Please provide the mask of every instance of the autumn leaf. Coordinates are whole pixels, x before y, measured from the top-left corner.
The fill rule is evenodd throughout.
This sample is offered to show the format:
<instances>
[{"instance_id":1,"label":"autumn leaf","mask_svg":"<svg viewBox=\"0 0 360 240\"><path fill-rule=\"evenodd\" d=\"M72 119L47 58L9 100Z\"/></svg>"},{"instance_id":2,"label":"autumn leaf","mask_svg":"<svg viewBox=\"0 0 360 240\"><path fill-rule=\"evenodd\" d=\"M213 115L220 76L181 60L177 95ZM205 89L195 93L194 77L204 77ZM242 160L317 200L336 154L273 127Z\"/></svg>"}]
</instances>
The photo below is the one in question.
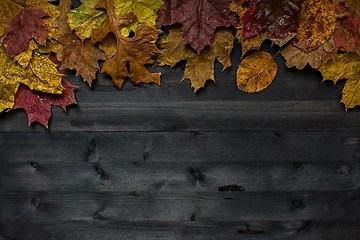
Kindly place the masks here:
<instances>
[{"instance_id":1,"label":"autumn leaf","mask_svg":"<svg viewBox=\"0 0 360 240\"><path fill-rule=\"evenodd\" d=\"M293 44L304 52L309 53L317 49L328 41L335 30L337 18L337 15L335 10L335 6L332 2L332 0L307 0L303 8L301 16L302 19L299 26L297 33L295 42Z\"/></svg>"},{"instance_id":2,"label":"autumn leaf","mask_svg":"<svg viewBox=\"0 0 360 240\"><path fill-rule=\"evenodd\" d=\"M244 22L244 28L242 34L243 37L246 38L252 37L260 33L264 29L268 30L271 38L283 38L287 37L289 33L296 33L299 22L299 14L301 10L301 4L303 0L248 0L250 6L249 8L242 17L242 19Z\"/></svg>"},{"instance_id":3,"label":"autumn leaf","mask_svg":"<svg viewBox=\"0 0 360 240\"><path fill-rule=\"evenodd\" d=\"M58 59L62 62L62 68L76 69L77 75L81 75L84 80L91 86L92 82L96 77L96 72L100 69L97 60L105 60L107 59L105 55L101 50L90 43L89 39L85 40L84 42L73 33L70 28L66 20L68 15L66 15L70 8L70 0L61 0L59 6L60 10L60 14L54 23L56 27L60 29L56 37L60 44L58 48L57 55Z\"/></svg>"},{"instance_id":4,"label":"autumn leaf","mask_svg":"<svg viewBox=\"0 0 360 240\"><path fill-rule=\"evenodd\" d=\"M68 18L67 20L71 29L71 30L75 31L76 35L83 41L86 39L91 37L93 28L97 28L101 26L101 24L105 21L106 17L106 12L94 8L98 4L99 0L81 0L81 5L77 8L71 9L68 13Z\"/></svg>"},{"instance_id":5,"label":"autumn leaf","mask_svg":"<svg viewBox=\"0 0 360 240\"><path fill-rule=\"evenodd\" d=\"M115 13L119 16L124 16L132 11L136 15L137 20L122 28L121 30L121 34L127 37L131 31L135 32L136 29L141 23L146 22L148 26L156 28L157 10L158 12L159 7L163 4L163 0L116 0L114 5L115 9Z\"/></svg>"},{"instance_id":6,"label":"autumn leaf","mask_svg":"<svg viewBox=\"0 0 360 240\"><path fill-rule=\"evenodd\" d=\"M345 3L345 6L351 9L354 14L359 15L360 15L360 1L356 0L333 0L334 3Z\"/></svg>"},{"instance_id":7,"label":"autumn leaf","mask_svg":"<svg viewBox=\"0 0 360 240\"><path fill-rule=\"evenodd\" d=\"M33 122L37 121L43 125L48 129L48 121L51 115L51 105L56 105L62 107L64 111L66 111L66 107L71 104L77 104L74 95L74 91L78 86L74 86L64 79L62 79L62 85L64 88L63 94L49 94L30 90L29 88L24 85L20 85L15 97L14 109L23 108L27 112L29 125Z\"/></svg>"},{"instance_id":8,"label":"autumn leaf","mask_svg":"<svg viewBox=\"0 0 360 240\"><path fill-rule=\"evenodd\" d=\"M321 65L323 57L323 52L330 53L333 51L335 47L333 38L330 38L325 44L314 51L307 53L294 46L291 44L283 48L281 51L282 56L285 58L286 62L287 63L285 63L288 68L295 67L300 70L304 68L308 63L312 68L316 69Z\"/></svg>"},{"instance_id":9,"label":"autumn leaf","mask_svg":"<svg viewBox=\"0 0 360 240\"><path fill-rule=\"evenodd\" d=\"M27 46L30 39L34 39L38 44L45 45L47 37L47 28L41 19L42 18L49 15L40 8L24 8L21 12L12 19L6 26L6 30L7 34L4 39L3 43L7 44L7 51L10 56L14 56L16 54L25 50Z\"/></svg>"},{"instance_id":10,"label":"autumn leaf","mask_svg":"<svg viewBox=\"0 0 360 240\"><path fill-rule=\"evenodd\" d=\"M5 36L6 32L5 25L19 13L22 11L25 6L25 1L23 0L1 0L0 3L0 39L2 42L2 38Z\"/></svg>"},{"instance_id":11,"label":"autumn leaf","mask_svg":"<svg viewBox=\"0 0 360 240\"><path fill-rule=\"evenodd\" d=\"M91 39L92 43L102 42L111 32L115 35L117 44L115 55L109 60L104 63L101 73L105 73L110 75L114 84L120 89L127 77L135 84L142 82L147 83L153 82L160 85L160 73L151 73L146 69L145 64L154 64L156 61L152 58L159 55L161 53L153 42L157 39L159 32L145 23L143 23L137 27L134 37L130 38L124 37L121 33L121 28L135 21L136 17L132 12L122 17L115 15L113 7L113 0L100 0L100 1L96 8L104 9L106 10L107 16L106 21L98 28L93 30L93 34Z\"/></svg>"},{"instance_id":12,"label":"autumn leaf","mask_svg":"<svg viewBox=\"0 0 360 240\"><path fill-rule=\"evenodd\" d=\"M342 47L347 51L350 51L359 53L360 51L360 34L358 28L359 30L359 16L351 16L347 18L343 20L342 19L340 26L336 29L334 37L335 48L336 50Z\"/></svg>"},{"instance_id":13,"label":"autumn leaf","mask_svg":"<svg viewBox=\"0 0 360 240\"><path fill-rule=\"evenodd\" d=\"M198 54L208 45L209 45L217 27L237 26L235 14L226 9L233 0L194 0L190 1L186 0L168 0L159 8L158 13L157 27L172 25L179 22L182 26L181 28L184 34L182 44L188 43L192 48L196 50Z\"/></svg>"},{"instance_id":14,"label":"autumn leaf","mask_svg":"<svg viewBox=\"0 0 360 240\"><path fill-rule=\"evenodd\" d=\"M20 84L21 83L28 86L30 89L53 94L61 94L63 90L61 83L62 75L58 73L54 65L47 57L37 54L35 54L26 68L23 68L12 59L7 53L4 47L0 45L0 60L2 64L0 66L0 112L6 109L14 107L14 98Z\"/></svg>"},{"instance_id":15,"label":"autumn leaf","mask_svg":"<svg viewBox=\"0 0 360 240\"><path fill-rule=\"evenodd\" d=\"M234 38L230 29L220 29L216 31L210 46L207 47L198 55L195 50L186 45L182 45L183 32L177 27L173 27L168 29L170 33L166 38L159 41L160 48L163 48L163 54L159 58L160 62L159 66L168 65L173 68L179 61L186 60L186 65L184 75L181 81L186 79L190 79L191 85L194 89L194 93L204 86L207 80L211 80L215 82L214 73L214 65L216 58L224 67L224 69L231 66L231 62L230 55L233 49Z\"/></svg>"},{"instance_id":16,"label":"autumn leaf","mask_svg":"<svg viewBox=\"0 0 360 240\"><path fill-rule=\"evenodd\" d=\"M239 16L240 21L238 25L236 34L235 36L239 41L241 45L242 49L242 57L247 51L254 50L258 50L261 46L263 42L267 39L269 35L267 31L265 30L254 36L248 38L244 38L242 35L244 24L243 20L241 18L246 11L247 11L249 7L247 1L248 0L235 0L230 4L228 8Z\"/></svg>"},{"instance_id":17,"label":"autumn leaf","mask_svg":"<svg viewBox=\"0 0 360 240\"><path fill-rule=\"evenodd\" d=\"M351 52L341 54L337 54L334 60L330 60L326 63L321 65L318 70L320 71L323 76L323 81L328 80L333 81L335 85L339 80L344 79L348 79L342 92L342 98L341 102L343 102L345 106L346 111L350 108L360 105L360 58L359 54Z\"/></svg>"},{"instance_id":18,"label":"autumn leaf","mask_svg":"<svg viewBox=\"0 0 360 240\"><path fill-rule=\"evenodd\" d=\"M277 71L277 66L275 62L269 53L261 51L252 53L248 56L241 62L237 71L237 86L239 90L249 93L253 93L262 91L270 85L273 81L276 75Z\"/></svg>"}]
</instances>

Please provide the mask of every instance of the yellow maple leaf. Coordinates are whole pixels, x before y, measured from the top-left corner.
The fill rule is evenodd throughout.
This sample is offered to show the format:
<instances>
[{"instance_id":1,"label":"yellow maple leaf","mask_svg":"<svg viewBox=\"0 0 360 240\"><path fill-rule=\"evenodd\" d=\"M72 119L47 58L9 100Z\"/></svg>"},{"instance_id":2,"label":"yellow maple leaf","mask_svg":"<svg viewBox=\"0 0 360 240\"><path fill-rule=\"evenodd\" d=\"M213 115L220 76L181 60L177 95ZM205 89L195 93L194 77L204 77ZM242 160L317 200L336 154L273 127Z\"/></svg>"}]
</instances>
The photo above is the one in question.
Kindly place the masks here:
<instances>
[{"instance_id":1,"label":"yellow maple leaf","mask_svg":"<svg viewBox=\"0 0 360 240\"><path fill-rule=\"evenodd\" d=\"M135 16L137 17L137 21L135 21L126 26L121 29L121 34L127 37L132 30L134 33L137 28L142 22L146 22L148 26L155 28L158 8L163 4L163 0L116 0L114 5L115 9L114 12L119 16L124 16L130 12L134 12Z\"/></svg>"},{"instance_id":2,"label":"yellow maple leaf","mask_svg":"<svg viewBox=\"0 0 360 240\"><path fill-rule=\"evenodd\" d=\"M346 111L350 108L360 105L360 55L356 53L352 52L341 54L337 54L333 60L330 60L320 66L318 70L320 71L323 76L323 81L328 80L333 81L335 85L339 80L344 79L348 79L346 83L342 92L342 98L341 102L344 103Z\"/></svg>"},{"instance_id":3,"label":"yellow maple leaf","mask_svg":"<svg viewBox=\"0 0 360 240\"><path fill-rule=\"evenodd\" d=\"M211 80L215 82L214 73L214 65L216 58L224 67L224 69L231 66L231 62L230 55L233 49L234 38L231 29L220 29L215 32L211 45L206 48L198 55L197 52L187 45L182 45L183 34L179 27L168 28L170 33L167 38L159 41L160 48L163 48L163 55L159 56L160 66L166 65L175 66L179 61L186 60L186 65L184 75L181 81L186 79L190 79L191 85L194 89L195 92L204 86L207 80Z\"/></svg>"},{"instance_id":4,"label":"yellow maple leaf","mask_svg":"<svg viewBox=\"0 0 360 240\"><path fill-rule=\"evenodd\" d=\"M39 54L35 54L26 68L22 67L11 58L7 53L4 47L0 44L0 60L2 64L0 66L0 112L13 107L16 92L21 83L27 85L30 89L53 94L62 94L63 88L61 81L63 75L58 73L54 63L53 63L46 57Z\"/></svg>"}]
</instances>

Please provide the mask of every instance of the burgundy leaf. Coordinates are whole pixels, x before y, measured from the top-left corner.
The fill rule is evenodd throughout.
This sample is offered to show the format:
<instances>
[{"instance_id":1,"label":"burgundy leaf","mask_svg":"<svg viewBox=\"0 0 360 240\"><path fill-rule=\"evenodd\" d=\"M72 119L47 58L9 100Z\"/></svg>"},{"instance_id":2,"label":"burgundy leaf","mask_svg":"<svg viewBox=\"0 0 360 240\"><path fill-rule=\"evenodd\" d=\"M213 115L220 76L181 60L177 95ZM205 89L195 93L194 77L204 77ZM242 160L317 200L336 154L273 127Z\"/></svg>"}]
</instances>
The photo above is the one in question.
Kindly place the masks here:
<instances>
[{"instance_id":1,"label":"burgundy leaf","mask_svg":"<svg viewBox=\"0 0 360 240\"><path fill-rule=\"evenodd\" d=\"M48 33L47 31L48 29L44 23L41 18L49 15L40 8L31 7L29 8L25 8L8 23L6 25L6 30L7 34L3 41L3 43L7 44L7 51L10 56L12 56L25 50L27 47L29 40L33 38L37 43L41 45L45 45Z\"/></svg>"},{"instance_id":2,"label":"burgundy leaf","mask_svg":"<svg viewBox=\"0 0 360 240\"><path fill-rule=\"evenodd\" d=\"M299 14L301 10L301 5L304 0L247 0L250 5L249 9L246 11L242 18L244 22L244 26L242 34L243 38L249 38L254 36L260 33L264 29L268 30L271 38L275 38L280 39L287 37L289 33L296 33L299 22Z\"/></svg>"},{"instance_id":3,"label":"burgundy leaf","mask_svg":"<svg viewBox=\"0 0 360 240\"><path fill-rule=\"evenodd\" d=\"M182 24L183 38L182 44L190 43L188 44L199 53L208 45L209 45L212 38L217 27L229 26L231 25L235 27L237 26L236 16L230 11L227 8L233 0L166 0L163 5L159 8L158 13L157 27L172 25L176 23Z\"/></svg>"},{"instance_id":4,"label":"burgundy leaf","mask_svg":"<svg viewBox=\"0 0 360 240\"><path fill-rule=\"evenodd\" d=\"M51 105L57 105L61 107L66 111L66 107L71 104L76 104L76 102L73 91L78 87L74 86L64 79L62 79L62 85L64 86L64 90L62 94L49 94L30 90L27 86L23 85L20 86L15 97L14 109L24 108L28 116L29 126L32 122L37 121L42 124L48 129L48 121L51 115Z\"/></svg>"}]
</instances>

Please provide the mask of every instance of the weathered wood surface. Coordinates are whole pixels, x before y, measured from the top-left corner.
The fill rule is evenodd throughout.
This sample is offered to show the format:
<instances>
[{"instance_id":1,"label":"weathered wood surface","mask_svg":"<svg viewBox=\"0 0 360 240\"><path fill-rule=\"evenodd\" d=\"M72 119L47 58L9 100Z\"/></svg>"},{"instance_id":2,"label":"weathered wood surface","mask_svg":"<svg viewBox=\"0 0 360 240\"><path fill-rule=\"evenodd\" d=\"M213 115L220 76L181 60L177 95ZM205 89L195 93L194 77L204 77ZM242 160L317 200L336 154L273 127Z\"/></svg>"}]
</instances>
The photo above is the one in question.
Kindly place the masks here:
<instances>
[{"instance_id":1,"label":"weathered wood surface","mask_svg":"<svg viewBox=\"0 0 360 240\"><path fill-rule=\"evenodd\" d=\"M75 94L79 105L69 107L67 114L57 107L53 107L53 117L48 130L36 123L27 128L27 116L21 109L0 115L0 240L81 240L153 239L200 240L238 239L261 240L360 240L360 112L356 109L345 112L340 100L343 81L335 86L329 82L321 83L321 74L309 69L298 71L286 68L279 54L275 59L280 69L275 81L266 91L252 95L237 91L235 81L236 66L240 61L240 48L237 44L232 58L234 66L222 72L220 64L216 63L216 84L210 83L197 94L193 93L188 81L179 83L185 66L183 62L171 71L167 68L155 68L150 71L162 71L162 85L134 85L128 81L120 92L115 88L108 77L100 75L91 89L71 72L65 77L72 83L81 87ZM276 51L265 44L265 48L275 55Z\"/></svg>"}]
</instances>

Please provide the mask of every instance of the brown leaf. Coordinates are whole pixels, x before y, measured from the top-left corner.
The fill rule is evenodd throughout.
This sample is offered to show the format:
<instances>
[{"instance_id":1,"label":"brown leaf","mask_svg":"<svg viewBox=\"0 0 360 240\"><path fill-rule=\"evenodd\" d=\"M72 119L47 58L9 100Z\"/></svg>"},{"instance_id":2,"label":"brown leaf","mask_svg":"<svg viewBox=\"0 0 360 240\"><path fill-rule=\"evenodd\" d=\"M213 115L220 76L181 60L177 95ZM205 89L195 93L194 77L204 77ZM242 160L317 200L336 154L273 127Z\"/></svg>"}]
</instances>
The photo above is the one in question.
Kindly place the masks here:
<instances>
[{"instance_id":1,"label":"brown leaf","mask_svg":"<svg viewBox=\"0 0 360 240\"><path fill-rule=\"evenodd\" d=\"M277 65L269 53L260 51L252 53L248 56L241 62L237 71L237 86L239 90L249 93L253 93L262 91L270 85L273 81L276 75L277 71Z\"/></svg>"},{"instance_id":2,"label":"brown leaf","mask_svg":"<svg viewBox=\"0 0 360 240\"><path fill-rule=\"evenodd\" d=\"M301 21L297 31L296 39L293 45L297 47L303 51L307 53L314 51L320 47L328 41L335 30L337 18L335 7L331 0L307 0L304 4L306 5L302 8L301 17Z\"/></svg>"},{"instance_id":3,"label":"brown leaf","mask_svg":"<svg viewBox=\"0 0 360 240\"><path fill-rule=\"evenodd\" d=\"M181 81L186 79L190 79L191 85L194 89L195 92L204 86L207 80L211 80L215 82L214 73L214 65L216 58L224 67L224 69L232 65L230 57L233 47L234 38L232 34L232 30L226 29L220 29L216 31L210 46L207 47L198 55L196 51L186 45L182 45L183 32L177 27L173 27L168 29L170 33L166 38L159 41L160 48L163 48L163 55L159 57L160 63L159 65L169 65L173 68L179 61L186 60L186 65L184 75Z\"/></svg>"},{"instance_id":4,"label":"brown leaf","mask_svg":"<svg viewBox=\"0 0 360 240\"><path fill-rule=\"evenodd\" d=\"M286 61L286 65L288 68L295 67L300 70L304 68L308 64L313 68L317 69L321 64L322 61L323 51L329 52L333 51L334 47L334 42L332 37L328 42L314 51L307 53L303 51L291 44L282 49L281 52L282 56L284 57Z\"/></svg>"},{"instance_id":5,"label":"brown leaf","mask_svg":"<svg viewBox=\"0 0 360 240\"><path fill-rule=\"evenodd\" d=\"M70 8L70 0L61 0L59 6L60 10L60 14L54 23L55 26L59 28L56 38L59 42L58 52L57 55L62 64L62 68L76 69L77 75L81 75L84 80L91 86L92 82L96 77L96 72L100 69L97 61L98 59L105 60L107 59L104 53L98 48L91 44L89 40L86 40L83 42L72 32L66 20L67 16L66 14Z\"/></svg>"},{"instance_id":6,"label":"brown leaf","mask_svg":"<svg viewBox=\"0 0 360 240\"><path fill-rule=\"evenodd\" d=\"M150 27L145 23L143 23L137 27L134 38L125 38L121 33L121 28L130 23L136 20L136 16L132 12L122 17L118 16L114 13L113 0L100 0L100 1L96 8L101 8L106 10L107 17L105 22L98 28L93 30L93 34L91 39L92 43L102 42L111 32L115 35L117 43L116 52L112 58L104 63L102 72L110 75L114 84L120 89L127 77L135 84L142 82L147 83L153 82L160 85L160 73L151 73L146 69L145 64L153 64L157 61L152 58L159 55L160 51L153 42L156 40L160 32Z\"/></svg>"}]
</instances>

